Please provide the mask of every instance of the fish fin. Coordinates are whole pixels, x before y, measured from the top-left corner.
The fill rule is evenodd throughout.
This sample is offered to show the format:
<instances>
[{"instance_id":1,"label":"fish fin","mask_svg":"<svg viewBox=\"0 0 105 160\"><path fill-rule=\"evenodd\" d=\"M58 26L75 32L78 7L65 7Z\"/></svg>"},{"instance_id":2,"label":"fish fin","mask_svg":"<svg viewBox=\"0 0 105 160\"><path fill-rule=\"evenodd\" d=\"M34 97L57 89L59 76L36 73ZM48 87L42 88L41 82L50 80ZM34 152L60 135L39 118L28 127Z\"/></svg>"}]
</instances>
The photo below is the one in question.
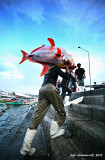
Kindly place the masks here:
<instances>
[{"instance_id":1,"label":"fish fin","mask_svg":"<svg viewBox=\"0 0 105 160\"><path fill-rule=\"evenodd\" d=\"M40 46L42 47L46 46L44 45Z\"/></svg>"},{"instance_id":2,"label":"fish fin","mask_svg":"<svg viewBox=\"0 0 105 160\"><path fill-rule=\"evenodd\" d=\"M45 46L46 45L42 45L42 46L35 49L29 54L31 54L35 51Z\"/></svg>"},{"instance_id":3,"label":"fish fin","mask_svg":"<svg viewBox=\"0 0 105 160\"><path fill-rule=\"evenodd\" d=\"M23 63L24 61L28 59L27 55L28 57L28 53L24 52L26 51L21 50L21 51L23 55L23 57L19 64Z\"/></svg>"},{"instance_id":4,"label":"fish fin","mask_svg":"<svg viewBox=\"0 0 105 160\"><path fill-rule=\"evenodd\" d=\"M42 76L47 72L50 67L46 65L43 65L43 69L40 75L40 78Z\"/></svg>"},{"instance_id":5,"label":"fish fin","mask_svg":"<svg viewBox=\"0 0 105 160\"><path fill-rule=\"evenodd\" d=\"M57 48L57 53L55 53L55 57L58 58L62 57L61 56L61 49Z\"/></svg>"},{"instance_id":6,"label":"fish fin","mask_svg":"<svg viewBox=\"0 0 105 160\"><path fill-rule=\"evenodd\" d=\"M50 42L51 46L55 46L54 40L51 38L46 39Z\"/></svg>"}]
</instances>

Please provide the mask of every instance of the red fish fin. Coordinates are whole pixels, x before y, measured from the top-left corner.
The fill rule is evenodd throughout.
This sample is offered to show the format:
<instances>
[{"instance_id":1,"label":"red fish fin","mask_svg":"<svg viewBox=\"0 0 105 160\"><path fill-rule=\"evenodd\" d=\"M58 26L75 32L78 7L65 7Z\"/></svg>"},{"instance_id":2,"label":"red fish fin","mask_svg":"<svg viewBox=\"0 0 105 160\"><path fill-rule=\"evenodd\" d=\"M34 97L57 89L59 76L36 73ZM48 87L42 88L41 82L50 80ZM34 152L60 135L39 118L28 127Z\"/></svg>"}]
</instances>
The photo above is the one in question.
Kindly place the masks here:
<instances>
[{"instance_id":1,"label":"red fish fin","mask_svg":"<svg viewBox=\"0 0 105 160\"><path fill-rule=\"evenodd\" d=\"M42 45L42 46L35 49L29 54L31 54L35 51L45 46L46 45Z\"/></svg>"},{"instance_id":2,"label":"red fish fin","mask_svg":"<svg viewBox=\"0 0 105 160\"><path fill-rule=\"evenodd\" d=\"M46 46L44 45L40 46L42 47Z\"/></svg>"},{"instance_id":3,"label":"red fish fin","mask_svg":"<svg viewBox=\"0 0 105 160\"><path fill-rule=\"evenodd\" d=\"M58 47L57 49L57 53L55 53L55 57L58 58L62 57L61 56L61 51Z\"/></svg>"},{"instance_id":4,"label":"red fish fin","mask_svg":"<svg viewBox=\"0 0 105 160\"><path fill-rule=\"evenodd\" d=\"M28 59L27 55L29 54L24 51L22 49L21 51L23 55L23 57L19 64L23 63L26 59Z\"/></svg>"},{"instance_id":5,"label":"red fish fin","mask_svg":"<svg viewBox=\"0 0 105 160\"><path fill-rule=\"evenodd\" d=\"M54 40L51 38L46 39L50 42L51 46L55 46Z\"/></svg>"},{"instance_id":6,"label":"red fish fin","mask_svg":"<svg viewBox=\"0 0 105 160\"><path fill-rule=\"evenodd\" d=\"M43 69L40 75L40 78L42 76L47 72L50 67L46 65L43 65Z\"/></svg>"}]
</instances>

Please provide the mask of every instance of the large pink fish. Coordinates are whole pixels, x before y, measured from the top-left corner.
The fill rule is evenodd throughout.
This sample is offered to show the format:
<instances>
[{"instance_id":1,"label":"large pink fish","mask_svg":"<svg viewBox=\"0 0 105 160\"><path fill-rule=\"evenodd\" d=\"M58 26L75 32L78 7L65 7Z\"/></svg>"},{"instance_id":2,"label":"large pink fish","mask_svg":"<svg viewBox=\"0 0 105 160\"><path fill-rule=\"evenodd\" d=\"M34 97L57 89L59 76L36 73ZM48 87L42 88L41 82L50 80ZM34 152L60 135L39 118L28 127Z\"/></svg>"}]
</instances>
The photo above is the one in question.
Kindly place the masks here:
<instances>
[{"instance_id":1,"label":"large pink fish","mask_svg":"<svg viewBox=\"0 0 105 160\"><path fill-rule=\"evenodd\" d=\"M48 38L49 43L50 41L51 46L46 46L44 45L38 48L37 48L34 50L29 54L22 50L20 51L23 53L23 57L20 63L18 64L20 64L26 60L28 59L29 61L38 63L43 65L43 69L40 75L41 76L43 76L48 70L50 68L55 65L59 66L61 68L65 68L64 60L69 60L70 64L70 66L73 70L76 66L73 59L72 60L72 56L69 54L63 49L61 49L56 46L55 45L54 40L52 38Z\"/></svg>"}]
</instances>

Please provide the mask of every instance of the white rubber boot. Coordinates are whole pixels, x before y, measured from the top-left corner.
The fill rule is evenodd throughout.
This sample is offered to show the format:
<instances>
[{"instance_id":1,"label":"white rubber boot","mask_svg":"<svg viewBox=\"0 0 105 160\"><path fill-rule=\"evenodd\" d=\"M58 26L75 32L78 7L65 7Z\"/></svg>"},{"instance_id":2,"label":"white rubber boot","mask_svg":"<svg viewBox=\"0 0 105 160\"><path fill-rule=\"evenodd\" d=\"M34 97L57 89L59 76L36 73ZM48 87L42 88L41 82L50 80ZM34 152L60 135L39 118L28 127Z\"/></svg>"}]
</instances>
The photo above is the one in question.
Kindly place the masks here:
<instances>
[{"instance_id":1,"label":"white rubber boot","mask_svg":"<svg viewBox=\"0 0 105 160\"><path fill-rule=\"evenodd\" d=\"M50 131L50 135L52 139L53 139L62 135L64 135L65 131L66 130L62 129L59 127L57 122L53 120L52 121Z\"/></svg>"},{"instance_id":2,"label":"white rubber boot","mask_svg":"<svg viewBox=\"0 0 105 160\"><path fill-rule=\"evenodd\" d=\"M53 135L50 137L53 139L61 136L64 135L65 131L64 129L58 129L58 131Z\"/></svg>"},{"instance_id":3,"label":"white rubber boot","mask_svg":"<svg viewBox=\"0 0 105 160\"><path fill-rule=\"evenodd\" d=\"M25 137L24 139L22 148L21 148L20 152L22 155L26 155L27 154L31 156L34 155L35 151L35 148L31 148L32 142L36 133L37 130L34 129L34 130L28 128L26 132Z\"/></svg>"},{"instance_id":4,"label":"white rubber boot","mask_svg":"<svg viewBox=\"0 0 105 160\"><path fill-rule=\"evenodd\" d=\"M58 131L59 127L57 122L53 120L52 119L50 131L50 135L51 137Z\"/></svg>"}]
</instances>

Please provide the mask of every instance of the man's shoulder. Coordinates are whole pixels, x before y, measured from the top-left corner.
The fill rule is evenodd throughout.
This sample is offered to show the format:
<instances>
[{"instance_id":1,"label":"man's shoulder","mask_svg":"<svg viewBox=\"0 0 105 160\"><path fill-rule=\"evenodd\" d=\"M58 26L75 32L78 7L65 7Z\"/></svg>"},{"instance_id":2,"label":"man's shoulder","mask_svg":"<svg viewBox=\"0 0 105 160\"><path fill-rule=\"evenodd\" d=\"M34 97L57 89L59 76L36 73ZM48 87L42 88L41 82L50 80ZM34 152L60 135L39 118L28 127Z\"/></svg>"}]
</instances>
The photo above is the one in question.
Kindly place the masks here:
<instances>
[{"instance_id":1,"label":"man's shoulder","mask_svg":"<svg viewBox=\"0 0 105 160\"><path fill-rule=\"evenodd\" d=\"M58 71L62 69L57 66L54 66L51 68Z\"/></svg>"},{"instance_id":2,"label":"man's shoulder","mask_svg":"<svg viewBox=\"0 0 105 160\"><path fill-rule=\"evenodd\" d=\"M81 68L82 71L85 71L84 68Z\"/></svg>"},{"instance_id":3,"label":"man's shoulder","mask_svg":"<svg viewBox=\"0 0 105 160\"><path fill-rule=\"evenodd\" d=\"M76 73L79 69L76 69L75 72Z\"/></svg>"},{"instance_id":4,"label":"man's shoulder","mask_svg":"<svg viewBox=\"0 0 105 160\"><path fill-rule=\"evenodd\" d=\"M52 67L51 67L49 71L52 72L56 72L57 73L61 72L61 70L58 66L54 66Z\"/></svg>"}]
</instances>

